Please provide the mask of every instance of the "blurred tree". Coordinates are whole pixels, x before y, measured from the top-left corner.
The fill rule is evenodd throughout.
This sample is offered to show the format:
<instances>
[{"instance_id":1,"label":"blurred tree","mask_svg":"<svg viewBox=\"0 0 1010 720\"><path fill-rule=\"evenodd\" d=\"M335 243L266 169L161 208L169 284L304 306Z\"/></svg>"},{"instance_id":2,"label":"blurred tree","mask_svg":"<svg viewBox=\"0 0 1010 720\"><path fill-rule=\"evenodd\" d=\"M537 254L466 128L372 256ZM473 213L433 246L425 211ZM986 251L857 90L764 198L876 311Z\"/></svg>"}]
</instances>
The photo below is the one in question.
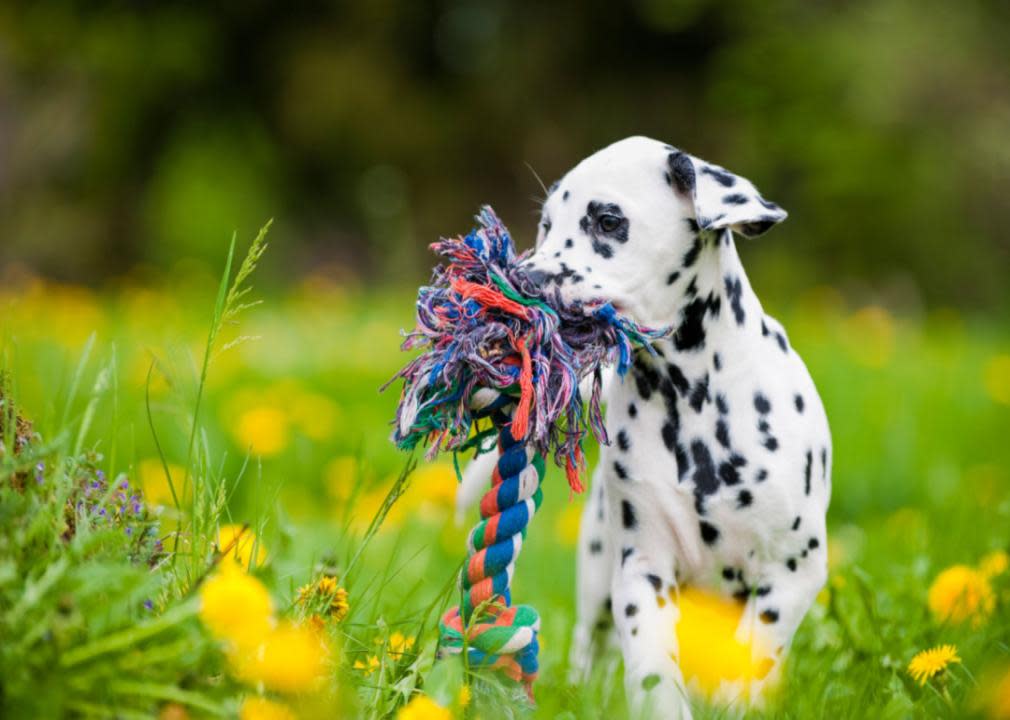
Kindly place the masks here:
<instances>
[{"instance_id":1,"label":"blurred tree","mask_svg":"<svg viewBox=\"0 0 1010 720\"><path fill-rule=\"evenodd\" d=\"M0 263L18 261L57 276L95 281L149 260L163 265L185 255L215 260L233 228L246 235L268 217L278 217L277 244L289 250L287 268L338 267L342 272L413 282L427 274L426 244L440 234L465 231L478 204L491 200L521 238L532 236L539 186L526 162L548 183L592 150L629 134L651 134L745 174L791 211L791 221L767 239L744 249L758 282L792 292L822 281L883 291L897 286L909 300L981 306L1010 302L1005 270L1010 264L1010 135L1010 5L984 0L924 6L911 0L812 3L799 0L656 0L537 3L496 0L422 0L184 3L19 1L0 6Z\"/></svg>"}]
</instances>

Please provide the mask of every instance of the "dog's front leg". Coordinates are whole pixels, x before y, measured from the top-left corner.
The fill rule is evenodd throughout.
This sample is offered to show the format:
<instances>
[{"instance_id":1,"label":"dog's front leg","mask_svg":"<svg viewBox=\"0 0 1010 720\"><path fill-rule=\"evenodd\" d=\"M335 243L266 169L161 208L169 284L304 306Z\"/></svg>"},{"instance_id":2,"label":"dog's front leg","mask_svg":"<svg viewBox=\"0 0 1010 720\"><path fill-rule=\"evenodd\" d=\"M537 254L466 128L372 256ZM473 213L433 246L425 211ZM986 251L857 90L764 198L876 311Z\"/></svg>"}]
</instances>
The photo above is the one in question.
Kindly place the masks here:
<instances>
[{"instance_id":1,"label":"dog's front leg","mask_svg":"<svg viewBox=\"0 0 1010 720\"><path fill-rule=\"evenodd\" d=\"M586 681L601 647L600 633L609 633L612 627L610 608L610 582L614 554L613 539L607 535L607 505L605 499L605 482L599 465L594 474L591 487L587 491L588 497L582 512L579 530L577 557L577 616L569 659L569 681L575 684Z\"/></svg>"},{"instance_id":2,"label":"dog's front leg","mask_svg":"<svg viewBox=\"0 0 1010 720\"><path fill-rule=\"evenodd\" d=\"M634 717L668 720L689 720L691 712L679 667L674 660L677 654L675 627L679 614L674 601L676 597L672 578L665 578L659 567L653 565L646 556L633 546L622 549L622 562L614 571L612 584L613 612L625 663L625 686Z\"/></svg>"}]
</instances>

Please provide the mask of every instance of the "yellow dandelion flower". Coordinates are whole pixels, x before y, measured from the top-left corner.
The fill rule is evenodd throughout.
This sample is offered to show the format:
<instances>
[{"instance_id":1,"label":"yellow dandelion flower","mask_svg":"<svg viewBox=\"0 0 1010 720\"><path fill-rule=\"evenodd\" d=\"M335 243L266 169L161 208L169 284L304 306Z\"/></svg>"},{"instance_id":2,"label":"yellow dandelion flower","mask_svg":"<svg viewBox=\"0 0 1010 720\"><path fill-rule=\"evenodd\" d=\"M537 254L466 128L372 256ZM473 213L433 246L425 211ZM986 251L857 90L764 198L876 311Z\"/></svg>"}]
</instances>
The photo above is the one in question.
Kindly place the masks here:
<instances>
[{"instance_id":1,"label":"yellow dandelion flower","mask_svg":"<svg viewBox=\"0 0 1010 720\"><path fill-rule=\"evenodd\" d=\"M713 696L723 681L747 681L764 678L774 665L769 649L755 637L743 642L736 637L744 607L732 600L693 588L681 589L677 599L680 616L676 626L680 666L688 684L694 683L706 695Z\"/></svg>"},{"instance_id":2,"label":"yellow dandelion flower","mask_svg":"<svg viewBox=\"0 0 1010 720\"><path fill-rule=\"evenodd\" d=\"M343 587L338 587L331 598L330 607L330 615L336 622L340 622L346 617L349 612L348 592Z\"/></svg>"},{"instance_id":3,"label":"yellow dandelion flower","mask_svg":"<svg viewBox=\"0 0 1010 720\"><path fill-rule=\"evenodd\" d=\"M983 380L985 389L992 400L1005 405L1010 405L1010 354L997 354L987 362L983 371Z\"/></svg>"},{"instance_id":4,"label":"yellow dandelion flower","mask_svg":"<svg viewBox=\"0 0 1010 720\"><path fill-rule=\"evenodd\" d=\"M233 563L224 563L216 574L207 579L200 589L200 617L206 627L219 639L226 640L241 648L256 647L270 631L273 623L273 606L268 592L261 582L243 571Z\"/></svg>"},{"instance_id":5,"label":"yellow dandelion flower","mask_svg":"<svg viewBox=\"0 0 1010 720\"><path fill-rule=\"evenodd\" d=\"M325 486L328 494L333 500L342 501L348 499L360 475L357 459L351 456L342 456L334 459L327 464L323 472Z\"/></svg>"},{"instance_id":6,"label":"yellow dandelion flower","mask_svg":"<svg viewBox=\"0 0 1010 720\"><path fill-rule=\"evenodd\" d=\"M298 587L298 592L297 603L300 605L304 605L308 603L315 591L315 586L311 584L306 584Z\"/></svg>"},{"instance_id":7,"label":"yellow dandelion flower","mask_svg":"<svg viewBox=\"0 0 1010 720\"><path fill-rule=\"evenodd\" d=\"M400 709L396 716L397 720L451 720L452 716L451 712L446 708L440 705L426 695L419 694L414 696L408 704Z\"/></svg>"},{"instance_id":8,"label":"yellow dandelion flower","mask_svg":"<svg viewBox=\"0 0 1010 720\"><path fill-rule=\"evenodd\" d=\"M579 533L582 511L583 507L581 503L569 502L561 511L558 515L555 526L555 533L558 540L564 547L574 547L577 542Z\"/></svg>"},{"instance_id":9,"label":"yellow dandelion flower","mask_svg":"<svg viewBox=\"0 0 1010 720\"><path fill-rule=\"evenodd\" d=\"M296 715L286 706L262 697L249 697L244 700L239 712L239 720L295 720Z\"/></svg>"},{"instance_id":10,"label":"yellow dandelion flower","mask_svg":"<svg viewBox=\"0 0 1010 720\"><path fill-rule=\"evenodd\" d=\"M1010 555L1003 550L997 550L986 554L979 562L978 570L987 580L1005 573L1010 566Z\"/></svg>"},{"instance_id":11,"label":"yellow dandelion flower","mask_svg":"<svg viewBox=\"0 0 1010 720\"><path fill-rule=\"evenodd\" d=\"M246 525L234 524L221 525L218 535L217 542L218 549L225 553L225 557L234 561L244 568L249 567L255 547L255 561L251 564L254 568L262 566L266 562L267 552L261 541L257 542L256 534Z\"/></svg>"},{"instance_id":12,"label":"yellow dandelion flower","mask_svg":"<svg viewBox=\"0 0 1010 720\"><path fill-rule=\"evenodd\" d=\"M907 668L908 672L920 685L924 686L930 679L944 671L952 663L961 663L956 649L953 645L945 644L920 652L912 658Z\"/></svg>"},{"instance_id":13,"label":"yellow dandelion flower","mask_svg":"<svg viewBox=\"0 0 1010 720\"><path fill-rule=\"evenodd\" d=\"M170 485L166 476L164 467L159 459L146 459L139 463L137 470L144 499L147 504L152 507L165 506L172 506L174 503ZM185 473L183 468L173 464L168 464L169 474L180 502L184 500L183 495L183 481Z\"/></svg>"},{"instance_id":14,"label":"yellow dandelion flower","mask_svg":"<svg viewBox=\"0 0 1010 720\"><path fill-rule=\"evenodd\" d=\"M389 656L393 659L399 661L405 653L410 651L413 647L415 643L415 638L411 637L406 637L398 631L390 636L387 648Z\"/></svg>"},{"instance_id":15,"label":"yellow dandelion flower","mask_svg":"<svg viewBox=\"0 0 1010 720\"><path fill-rule=\"evenodd\" d=\"M251 652L243 652L232 656L233 665L239 678L249 683L259 683L272 690L290 693L303 692L314 688L320 681L324 672L327 653L324 638L308 627L287 623L282 623L266 635L262 643Z\"/></svg>"},{"instance_id":16,"label":"yellow dandelion flower","mask_svg":"<svg viewBox=\"0 0 1010 720\"><path fill-rule=\"evenodd\" d=\"M973 626L978 627L992 614L995 604L995 598L987 577L974 569L964 565L955 565L941 572L930 587L928 595L928 605L935 619L942 622L962 623L970 620Z\"/></svg>"},{"instance_id":17,"label":"yellow dandelion flower","mask_svg":"<svg viewBox=\"0 0 1010 720\"><path fill-rule=\"evenodd\" d=\"M320 615L312 614L307 620L307 622L312 631L320 635L322 635L325 631L325 621Z\"/></svg>"},{"instance_id":18,"label":"yellow dandelion flower","mask_svg":"<svg viewBox=\"0 0 1010 720\"><path fill-rule=\"evenodd\" d=\"M1006 670L1001 677L996 677L985 690L984 703L988 712L988 717L994 720L1010 720L1010 670Z\"/></svg>"},{"instance_id":19,"label":"yellow dandelion flower","mask_svg":"<svg viewBox=\"0 0 1010 720\"><path fill-rule=\"evenodd\" d=\"M372 674L375 670L379 668L380 664L378 657L374 656L368 656L367 661L355 660L352 667L357 670L363 671L364 675L368 676Z\"/></svg>"},{"instance_id":20,"label":"yellow dandelion flower","mask_svg":"<svg viewBox=\"0 0 1010 720\"><path fill-rule=\"evenodd\" d=\"M234 433L239 444L243 449L248 449L255 455L267 457L277 455L288 446L290 432L288 416L282 409L267 405L260 405L247 410L240 415L234 429Z\"/></svg>"},{"instance_id":21,"label":"yellow dandelion flower","mask_svg":"<svg viewBox=\"0 0 1010 720\"><path fill-rule=\"evenodd\" d=\"M170 702L163 706L159 712L158 716L158 720L189 720L190 716L185 706L174 702Z\"/></svg>"},{"instance_id":22,"label":"yellow dandelion flower","mask_svg":"<svg viewBox=\"0 0 1010 720\"><path fill-rule=\"evenodd\" d=\"M338 587L336 578L332 576L323 576L318 582L317 586L320 593L325 595L329 595L333 594L337 591Z\"/></svg>"}]
</instances>

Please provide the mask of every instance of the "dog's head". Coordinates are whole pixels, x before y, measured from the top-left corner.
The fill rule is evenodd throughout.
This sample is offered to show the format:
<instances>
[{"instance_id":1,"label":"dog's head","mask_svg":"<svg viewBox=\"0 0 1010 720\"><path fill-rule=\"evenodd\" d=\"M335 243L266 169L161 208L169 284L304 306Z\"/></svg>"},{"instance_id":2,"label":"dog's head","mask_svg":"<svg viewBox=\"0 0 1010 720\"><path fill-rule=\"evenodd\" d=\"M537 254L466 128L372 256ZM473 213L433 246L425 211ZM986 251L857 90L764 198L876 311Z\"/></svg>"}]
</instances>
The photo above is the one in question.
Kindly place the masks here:
<instances>
[{"instance_id":1,"label":"dog's head","mask_svg":"<svg viewBox=\"0 0 1010 720\"><path fill-rule=\"evenodd\" d=\"M700 234L725 232L728 228L750 238L761 234L787 216L780 207L763 199L750 181L653 139L632 137L610 145L582 161L551 188L545 201L537 236L536 249L528 264L538 282L558 287L565 300L606 299L641 322L660 324L669 320L671 293L676 291L701 250Z\"/></svg>"}]
</instances>

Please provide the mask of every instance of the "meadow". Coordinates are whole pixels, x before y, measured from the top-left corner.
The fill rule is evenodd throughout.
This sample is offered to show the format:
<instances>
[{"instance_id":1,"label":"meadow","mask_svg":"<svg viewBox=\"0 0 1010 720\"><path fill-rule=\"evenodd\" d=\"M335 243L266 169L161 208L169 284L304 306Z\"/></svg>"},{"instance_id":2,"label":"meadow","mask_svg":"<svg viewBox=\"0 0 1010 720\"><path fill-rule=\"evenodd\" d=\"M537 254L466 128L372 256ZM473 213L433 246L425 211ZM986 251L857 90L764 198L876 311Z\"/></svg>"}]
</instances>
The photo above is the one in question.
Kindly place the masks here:
<instances>
[{"instance_id":1,"label":"meadow","mask_svg":"<svg viewBox=\"0 0 1010 720\"><path fill-rule=\"evenodd\" d=\"M514 689L434 659L437 617L454 599L454 583L475 511L455 522L456 475L451 458L412 463L388 441L399 389L378 390L407 359L399 350L400 330L413 327L413 287L367 288L320 273L260 297L238 257L225 284L203 266L183 264L166 277L137 273L95 290L12 274L0 291L0 367L3 373L0 469L0 717L209 717L594 718L627 716L616 657L607 658L583 687L566 683L567 655L574 615L574 554L582 497L570 495L561 471L549 468L544 498L519 561L512 595L541 612L541 672L532 709ZM1005 324L943 308L898 317L882 306L852 303L830 286L819 286L767 309L782 320L822 393L834 436L834 490L829 519L830 582L802 625L778 691L760 716L796 718L1010 717L1010 441L1010 335ZM950 644L957 655L919 661L919 675L908 669L918 652ZM698 696L696 717L734 716Z\"/></svg>"}]
</instances>

